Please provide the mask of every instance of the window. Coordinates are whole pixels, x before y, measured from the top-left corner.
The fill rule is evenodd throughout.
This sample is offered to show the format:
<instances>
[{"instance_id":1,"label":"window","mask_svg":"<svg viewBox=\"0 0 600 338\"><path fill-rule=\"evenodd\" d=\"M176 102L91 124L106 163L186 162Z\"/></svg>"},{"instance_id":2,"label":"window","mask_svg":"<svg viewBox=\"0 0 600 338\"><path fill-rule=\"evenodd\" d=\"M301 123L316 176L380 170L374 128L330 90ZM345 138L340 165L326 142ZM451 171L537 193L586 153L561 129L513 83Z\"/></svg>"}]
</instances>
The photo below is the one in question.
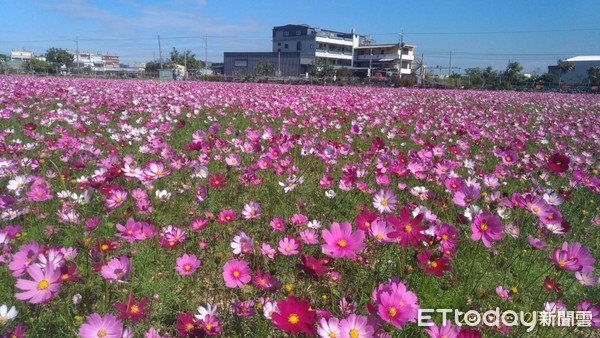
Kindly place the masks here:
<instances>
[{"instance_id":1,"label":"window","mask_svg":"<svg viewBox=\"0 0 600 338\"><path fill-rule=\"evenodd\" d=\"M278 42L278 46L281 46L281 42Z\"/></svg>"},{"instance_id":2,"label":"window","mask_svg":"<svg viewBox=\"0 0 600 338\"><path fill-rule=\"evenodd\" d=\"M302 49L302 45L301 41L298 41L296 46L296 50L299 51L303 50Z\"/></svg>"},{"instance_id":3,"label":"window","mask_svg":"<svg viewBox=\"0 0 600 338\"><path fill-rule=\"evenodd\" d=\"M301 35L301 31L300 30L296 30L296 35L299 36Z\"/></svg>"},{"instance_id":4,"label":"window","mask_svg":"<svg viewBox=\"0 0 600 338\"><path fill-rule=\"evenodd\" d=\"M288 48L288 44L286 43L284 46L285 50L286 49Z\"/></svg>"},{"instance_id":5,"label":"window","mask_svg":"<svg viewBox=\"0 0 600 338\"><path fill-rule=\"evenodd\" d=\"M237 59L239 60L234 60L234 66L237 67L247 67L247 59Z\"/></svg>"},{"instance_id":6,"label":"window","mask_svg":"<svg viewBox=\"0 0 600 338\"><path fill-rule=\"evenodd\" d=\"M284 31L284 36L289 36L289 31Z\"/></svg>"}]
</instances>

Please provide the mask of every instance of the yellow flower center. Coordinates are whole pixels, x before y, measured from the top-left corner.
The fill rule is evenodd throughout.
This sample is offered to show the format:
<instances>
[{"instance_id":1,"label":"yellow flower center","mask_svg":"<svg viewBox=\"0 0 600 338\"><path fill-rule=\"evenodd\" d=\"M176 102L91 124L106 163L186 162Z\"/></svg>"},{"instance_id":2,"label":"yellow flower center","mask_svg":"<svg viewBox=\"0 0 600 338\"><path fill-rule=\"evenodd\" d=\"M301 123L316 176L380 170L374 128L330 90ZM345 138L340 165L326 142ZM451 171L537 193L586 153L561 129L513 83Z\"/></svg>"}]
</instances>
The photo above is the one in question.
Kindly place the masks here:
<instances>
[{"instance_id":1,"label":"yellow flower center","mask_svg":"<svg viewBox=\"0 0 600 338\"><path fill-rule=\"evenodd\" d=\"M432 261L430 265L434 268L436 268L438 264L436 264L438 263L434 261L433 263Z\"/></svg>"},{"instance_id":2,"label":"yellow flower center","mask_svg":"<svg viewBox=\"0 0 600 338\"><path fill-rule=\"evenodd\" d=\"M47 280L44 279L38 283L37 288L39 290L44 290L48 288L50 284Z\"/></svg>"},{"instance_id":3,"label":"yellow flower center","mask_svg":"<svg viewBox=\"0 0 600 338\"><path fill-rule=\"evenodd\" d=\"M186 264L184 267L185 270L188 271L192 268L191 267L189 264Z\"/></svg>"},{"instance_id":4,"label":"yellow flower center","mask_svg":"<svg viewBox=\"0 0 600 338\"><path fill-rule=\"evenodd\" d=\"M392 307L393 308L389 308L387 312L388 312L388 313L392 318L395 317L396 313L397 315L397 311L396 308Z\"/></svg>"},{"instance_id":5,"label":"yellow flower center","mask_svg":"<svg viewBox=\"0 0 600 338\"><path fill-rule=\"evenodd\" d=\"M291 314L288 318L288 322L292 324L296 324L299 322L299 318L298 315L294 314Z\"/></svg>"},{"instance_id":6,"label":"yellow flower center","mask_svg":"<svg viewBox=\"0 0 600 338\"><path fill-rule=\"evenodd\" d=\"M330 338L335 338L338 336L333 332L332 331L329 335Z\"/></svg>"},{"instance_id":7,"label":"yellow flower center","mask_svg":"<svg viewBox=\"0 0 600 338\"><path fill-rule=\"evenodd\" d=\"M205 325L206 330L211 330L212 329L212 325L208 323Z\"/></svg>"},{"instance_id":8,"label":"yellow flower center","mask_svg":"<svg viewBox=\"0 0 600 338\"><path fill-rule=\"evenodd\" d=\"M445 233L443 236L442 234L442 240L446 241L447 239L448 241L448 237Z\"/></svg>"},{"instance_id":9,"label":"yellow flower center","mask_svg":"<svg viewBox=\"0 0 600 338\"><path fill-rule=\"evenodd\" d=\"M412 231L412 227L410 225L406 225L404 228L405 232L410 233Z\"/></svg>"},{"instance_id":10,"label":"yellow flower center","mask_svg":"<svg viewBox=\"0 0 600 338\"><path fill-rule=\"evenodd\" d=\"M484 231L485 231L489 228L488 227L486 223L482 223L480 226L480 229Z\"/></svg>"},{"instance_id":11,"label":"yellow flower center","mask_svg":"<svg viewBox=\"0 0 600 338\"><path fill-rule=\"evenodd\" d=\"M385 207L386 206L388 205L388 201L386 199L382 199L380 202L381 205Z\"/></svg>"},{"instance_id":12,"label":"yellow flower center","mask_svg":"<svg viewBox=\"0 0 600 338\"><path fill-rule=\"evenodd\" d=\"M367 221L367 222L364 223L365 227L368 227L366 228L370 227L371 223Z\"/></svg>"},{"instance_id":13,"label":"yellow flower center","mask_svg":"<svg viewBox=\"0 0 600 338\"><path fill-rule=\"evenodd\" d=\"M359 332L355 329L351 329L349 333L350 337L353 338L358 338L359 336Z\"/></svg>"},{"instance_id":14,"label":"yellow flower center","mask_svg":"<svg viewBox=\"0 0 600 338\"><path fill-rule=\"evenodd\" d=\"M558 263L558 264L560 267L564 267L566 264L567 263L563 260L560 260Z\"/></svg>"},{"instance_id":15,"label":"yellow flower center","mask_svg":"<svg viewBox=\"0 0 600 338\"><path fill-rule=\"evenodd\" d=\"M101 250L103 251L107 251L109 248L110 247L106 244L102 244L101 246Z\"/></svg>"},{"instance_id":16,"label":"yellow flower center","mask_svg":"<svg viewBox=\"0 0 600 338\"><path fill-rule=\"evenodd\" d=\"M233 274L234 277L238 278L240 276L240 272L238 271L234 271Z\"/></svg>"},{"instance_id":17,"label":"yellow flower center","mask_svg":"<svg viewBox=\"0 0 600 338\"><path fill-rule=\"evenodd\" d=\"M337 245L342 248L346 247L347 244L345 240L341 240L337 242Z\"/></svg>"},{"instance_id":18,"label":"yellow flower center","mask_svg":"<svg viewBox=\"0 0 600 338\"><path fill-rule=\"evenodd\" d=\"M100 337L105 337L107 334L105 330L102 329L98 331L97 336Z\"/></svg>"},{"instance_id":19,"label":"yellow flower center","mask_svg":"<svg viewBox=\"0 0 600 338\"><path fill-rule=\"evenodd\" d=\"M194 325L190 323L189 322L186 326L186 331L191 331L194 327Z\"/></svg>"}]
</instances>

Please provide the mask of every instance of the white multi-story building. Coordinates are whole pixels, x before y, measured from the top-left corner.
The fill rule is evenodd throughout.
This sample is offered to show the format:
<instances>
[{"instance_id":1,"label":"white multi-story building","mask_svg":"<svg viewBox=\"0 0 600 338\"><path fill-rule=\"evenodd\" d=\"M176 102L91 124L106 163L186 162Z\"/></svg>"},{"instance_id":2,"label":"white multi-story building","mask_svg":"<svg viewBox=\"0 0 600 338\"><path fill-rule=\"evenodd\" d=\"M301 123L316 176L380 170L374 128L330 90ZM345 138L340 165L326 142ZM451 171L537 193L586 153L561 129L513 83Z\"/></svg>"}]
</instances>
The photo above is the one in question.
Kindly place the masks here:
<instances>
[{"instance_id":1,"label":"white multi-story building","mask_svg":"<svg viewBox=\"0 0 600 338\"><path fill-rule=\"evenodd\" d=\"M302 24L302 25L290 24L273 28L273 52L300 52L301 73L307 72L309 65L314 65L323 59L336 68L345 67L363 71L368 74L373 70L384 71L404 75L412 74L412 64L415 60L414 53L415 46L402 43L394 44L369 44L369 39L354 32L346 33L317 28Z\"/></svg>"},{"instance_id":2,"label":"white multi-story building","mask_svg":"<svg viewBox=\"0 0 600 338\"><path fill-rule=\"evenodd\" d=\"M273 52L300 52L301 71L306 72L309 65L314 65L321 59L325 60L336 68L343 67L352 67L354 48L358 46L362 37L353 32L349 33L345 33L317 28L306 25L299 25L290 24L282 26L273 27Z\"/></svg>"},{"instance_id":3,"label":"white multi-story building","mask_svg":"<svg viewBox=\"0 0 600 338\"><path fill-rule=\"evenodd\" d=\"M354 48L354 67L369 70L376 69L380 71L384 71L404 75L410 75L412 72L412 64L415 60L414 53L415 46L401 43L395 44L362 45Z\"/></svg>"}]
</instances>

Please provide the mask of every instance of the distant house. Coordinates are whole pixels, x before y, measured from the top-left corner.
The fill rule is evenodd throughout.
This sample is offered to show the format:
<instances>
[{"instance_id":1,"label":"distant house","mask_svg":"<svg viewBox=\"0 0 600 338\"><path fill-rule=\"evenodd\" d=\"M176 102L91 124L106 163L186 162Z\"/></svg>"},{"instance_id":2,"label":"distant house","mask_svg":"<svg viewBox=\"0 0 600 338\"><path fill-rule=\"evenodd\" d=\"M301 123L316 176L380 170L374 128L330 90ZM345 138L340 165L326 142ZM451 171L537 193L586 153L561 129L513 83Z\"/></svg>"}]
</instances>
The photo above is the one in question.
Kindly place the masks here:
<instances>
[{"instance_id":1,"label":"distant house","mask_svg":"<svg viewBox=\"0 0 600 338\"><path fill-rule=\"evenodd\" d=\"M557 65L548 66L548 73L553 74L561 78L561 82L566 85L572 85L580 83L586 83L588 78L588 69L593 66L600 66L600 56L578 56L563 60L565 61L574 63L574 69L569 72L565 72L561 73Z\"/></svg>"},{"instance_id":2,"label":"distant house","mask_svg":"<svg viewBox=\"0 0 600 338\"><path fill-rule=\"evenodd\" d=\"M403 75L410 75L412 72L412 64L414 60L414 50L415 46L406 44L395 44L362 45L354 48L354 67L362 69L377 69L395 73L399 73Z\"/></svg>"},{"instance_id":3,"label":"distant house","mask_svg":"<svg viewBox=\"0 0 600 338\"><path fill-rule=\"evenodd\" d=\"M35 58L35 56L33 52L25 51L11 51L11 56L10 54L11 61L26 61L30 59Z\"/></svg>"}]
</instances>

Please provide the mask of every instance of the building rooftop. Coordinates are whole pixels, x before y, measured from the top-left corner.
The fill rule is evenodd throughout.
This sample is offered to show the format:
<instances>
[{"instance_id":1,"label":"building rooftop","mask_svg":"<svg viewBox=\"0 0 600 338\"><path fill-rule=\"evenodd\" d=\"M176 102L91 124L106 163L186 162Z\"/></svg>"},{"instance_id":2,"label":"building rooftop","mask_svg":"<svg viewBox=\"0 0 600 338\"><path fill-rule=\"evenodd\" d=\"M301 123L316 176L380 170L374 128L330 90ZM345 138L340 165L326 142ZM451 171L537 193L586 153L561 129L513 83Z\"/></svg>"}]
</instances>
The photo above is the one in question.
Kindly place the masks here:
<instances>
[{"instance_id":1,"label":"building rooftop","mask_svg":"<svg viewBox=\"0 0 600 338\"><path fill-rule=\"evenodd\" d=\"M397 42L396 44L379 44L363 45L355 47L355 49L361 49L380 48L391 48L396 47L398 46ZM410 47L414 48L416 46L408 44L404 44L404 47Z\"/></svg>"},{"instance_id":2,"label":"building rooftop","mask_svg":"<svg viewBox=\"0 0 600 338\"><path fill-rule=\"evenodd\" d=\"M564 61L572 62L591 61L600 61L600 55L595 55L597 56L578 56L570 58Z\"/></svg>"}]
</instances>

